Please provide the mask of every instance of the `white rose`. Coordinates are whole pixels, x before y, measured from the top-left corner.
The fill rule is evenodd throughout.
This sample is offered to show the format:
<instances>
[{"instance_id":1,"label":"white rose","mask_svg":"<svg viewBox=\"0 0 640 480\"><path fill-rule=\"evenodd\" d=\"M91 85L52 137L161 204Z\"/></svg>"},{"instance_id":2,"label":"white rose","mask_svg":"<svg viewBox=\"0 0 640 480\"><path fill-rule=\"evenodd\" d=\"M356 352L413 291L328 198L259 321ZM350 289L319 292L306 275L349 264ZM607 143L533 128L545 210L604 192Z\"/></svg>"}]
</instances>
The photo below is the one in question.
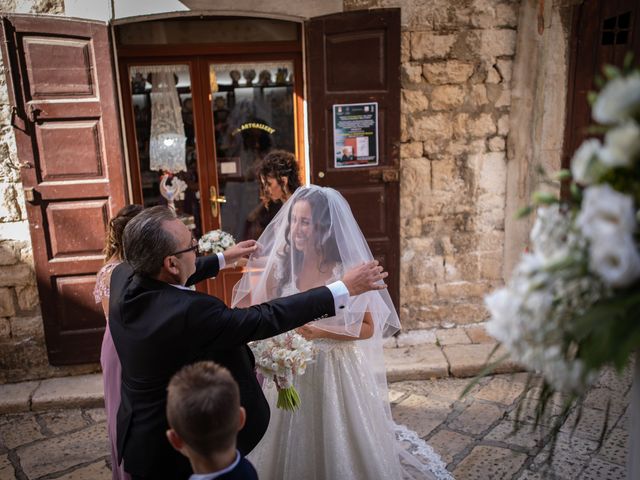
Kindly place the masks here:
<instances>
[{"instance_id":1,"label":"white rose","mask_svg":"<svg viewBox=\"0 0 640 480\"><path fill-rule=\"evenodd\" d=\"M596 167L602 145L598 139L589 139L584 141L575 153L571 161L571 172L574 180L583 185L588 185L597 180Z\"/></svg>"},{"instance_id":2,"label":"white rose","mask_svg":"<svg viewBox=\"0 0 640 480\"><path fill-rule=\"evenodd\" d=\"M592 110L593 117L598 123L605 124L611 124L626 120L633 117L640 109L640 73L635 73L626 77L620 77L610 81L602 90L598 96Z\"/></svg>"},{"instance_id":3,"label":"white rose","mask_svg":"<svg viewBox=\"0 0 640 480\"><path fill-rule=\"evenodd\" d=\"M598 241L592 243L590 247L590 268L595 272L609 285L615 288L623 288L632 284L640 275L640 256L634 241L630 234L602 236Z\"/></svg>"},{"instance_id":4,"label":"white rose","mask_svg":"<svg viewBox=\"0 0 640 480\"><path fill-rule=\"evenodd\" d=\"M635 122L629 121L607 132L605 139L605 145L600 154L600 158L603 164L609 167L627 167L632 165L632 161L640 152L640 129Z\"/></svg>"},{"instance_id":5,"label":"white rose","mask_svg":"<svg viewBox=\"0 0 640 480\"><path fill-rule=\"evenodd\" d=\"M632 198L614 190L608 184L593 186L585 189L580 213L577 218L577 224L587 238L596 242L601 237L607 237L614 235L631 234L635 229L635 215Z\"/></svg>"}]
</instances>

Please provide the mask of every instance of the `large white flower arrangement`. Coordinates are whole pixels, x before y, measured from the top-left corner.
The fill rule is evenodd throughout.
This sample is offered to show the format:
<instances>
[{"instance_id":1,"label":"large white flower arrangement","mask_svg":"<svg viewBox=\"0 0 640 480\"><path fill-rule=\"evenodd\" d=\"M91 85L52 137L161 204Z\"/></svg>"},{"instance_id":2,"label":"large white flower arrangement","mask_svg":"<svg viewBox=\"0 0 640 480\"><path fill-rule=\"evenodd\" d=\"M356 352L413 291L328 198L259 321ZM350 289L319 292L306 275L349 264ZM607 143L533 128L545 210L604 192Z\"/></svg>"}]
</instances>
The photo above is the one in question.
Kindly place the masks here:
<instances>
[{"instance_id":1,"label":"large white flower arrangement","mask_svg":"<svg viewBox=\"0 0 640 480\"><path fill-rule=\"evenodd\" d=\"M529 251L523 255L508 284L485 298L491 317L487 324L487 331L504 345L513 359L543 377L542 405L538 404L538 415L544 412L545 404L555 392L564 392L566 400L564 412L582 398L602 367L612 365L621 370L627 363L631 353L640 347L640 255L639 251L640 157L640 70L632 70L627 58L624 71L609 66L604 71L608 80L599 93L590 95L593 117L599 124L593 130L604 135L603 141L594 138L586 140L576 152L571 163L571 170L559 173L558 179L571 179L569 198L561 200L547 193L534 195L537 218L531 232Z\"/></svg>"}]
</instances>

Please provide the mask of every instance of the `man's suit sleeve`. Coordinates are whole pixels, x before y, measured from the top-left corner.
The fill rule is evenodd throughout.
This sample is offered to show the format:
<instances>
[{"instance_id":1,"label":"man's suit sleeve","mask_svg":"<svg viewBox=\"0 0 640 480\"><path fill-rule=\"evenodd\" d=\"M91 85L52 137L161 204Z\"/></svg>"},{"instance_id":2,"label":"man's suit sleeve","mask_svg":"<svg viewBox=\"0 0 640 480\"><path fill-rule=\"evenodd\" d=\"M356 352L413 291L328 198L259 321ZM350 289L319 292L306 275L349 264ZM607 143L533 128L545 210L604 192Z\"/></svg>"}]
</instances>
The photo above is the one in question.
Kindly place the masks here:
<instances>
[{"instance_id":1,"label":"man's suit sleeve","mask_svg":"<svg viewBox=\"0 0 640 480\"><path fill-rule=\"evenodd\" d=\"M217 298L200 295L192 302L187 315L188 328L193 329L198 342L207 345L215 344L221 347L242 345L250 341L264 339L291 330L311 321L336 315L333 295L327 287L318 287L311 290L247 308L229 308Z\"/></svg>"},{"instance_id":2,"label":"man's suit sleeve","mask_svg":"<svg viewBox=\"0 0 640 480\"><path fill-rule=\"evenodd\" d=\"M196 270L194 274L187 279L185 286L191 286L203 280L217 276L219 272L219 261L217 255L210 255L196 258Z\"/></svg>"}]
</instances>

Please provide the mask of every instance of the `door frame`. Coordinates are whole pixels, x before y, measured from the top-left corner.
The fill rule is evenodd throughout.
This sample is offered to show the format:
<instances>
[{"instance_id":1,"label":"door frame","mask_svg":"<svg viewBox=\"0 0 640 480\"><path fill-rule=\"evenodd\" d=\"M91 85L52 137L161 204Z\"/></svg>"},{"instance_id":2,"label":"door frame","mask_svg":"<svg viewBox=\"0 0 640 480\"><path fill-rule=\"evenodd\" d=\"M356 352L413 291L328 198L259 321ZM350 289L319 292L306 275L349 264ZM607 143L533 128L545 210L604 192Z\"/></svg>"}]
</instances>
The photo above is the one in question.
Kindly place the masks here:
<instances>
[{"instance_id":1,"label":"door frame","mask_svg":"<svg viewBox=\"0 0 640 480\"><path fill-rule=\"evenodd\" d=\"M131 202L143 204L143 199L134 115L128 67L135 65L152 65L183 64L189 65L192 97L204 100L193 103L194 126L199 178L201 219L203 231L220 228L219 217L217 221L210 215L209 186L215 186L219 192L213 121L209 93L209 63L223 63L284 60L293 62L294 68L293 102L295 155L299 164L301 178L306 178L308 162L305 145L306 130L305 115L305 91L303 61L302 25L299 24L298 41L286 42L269 42L255 43L251 42L220 44L144 45L126 46L116 45L119 88L129 172L130 190L132 194ZM240 267L221 271L217 278L198 288L225 300L228 305L231 301L232 288L243 272Z\"/></svg>"}]
</instances>

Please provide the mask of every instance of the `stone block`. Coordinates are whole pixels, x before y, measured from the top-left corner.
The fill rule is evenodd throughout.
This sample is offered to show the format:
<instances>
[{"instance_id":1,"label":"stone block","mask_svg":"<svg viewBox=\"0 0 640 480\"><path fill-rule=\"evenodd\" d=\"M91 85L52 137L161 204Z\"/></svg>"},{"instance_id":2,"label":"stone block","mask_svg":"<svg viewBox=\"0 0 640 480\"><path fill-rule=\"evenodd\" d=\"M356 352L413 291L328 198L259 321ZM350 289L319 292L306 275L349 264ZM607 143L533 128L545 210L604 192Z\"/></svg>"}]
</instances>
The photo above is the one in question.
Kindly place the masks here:
<instances>
[{"instance_id":1,"label":"stone block","mask_svg":"<svg viewBox=\"0 0 640 480\"><path fill-rule=\"evenodd\" d=\"M411 35L411 31L402 31L401 34L401 63L405 63L410 61L411 47L410 41Z\"/></svg>"},{"instance_id":2,"label":"stone block","mask_svg":"<svg viewBox=\"0 0 640 480\"><path fill-rule=\"evenodd\" d=\"M452 134L451 116L443 113L425 115L421 117L413 118L409 125L409 136L412 141L440 141L445 142L449 140Z\"/></svg>"},{"instance_id":3,"label":"stone block","mask_svg":"<svg viewBox=\"0 0 640 480\"><path fill-rule=\"evenodd\" d=\"M401 332L397 337L397 347L407 347L431 344L435 345L436 341L436 335L434 330L410 330Z\"/></svg>"},{"instance_id":4,"label":"stone block","mask_svg":"<svg viewBox=\"0 0 640 480\"><path fill-rule=\"evenodd\" d=\"M489 291L488 284L481 282L458 281L456 282L438 283L437 288L439 298L456 300L462 298L481 298ZM469 342L461 342L465 344Z\"/></svg>"},{"instance_id":5,"label":"stone block","mask_svg":"<svg viewBox=\"0 0 640 480\"><path fill-rule=\"evenodd\" d=\"M504 88L495 102L494 105L496 108L509 107L511 104L511 92L510 88Z\"/></svg>"},{"instance_id":6,"label":"stone block","mask_svg":"<svg viewBox=\"0 0 640 480\"><path fill-rule=\"evenodd\" d=\"M96 462L104 457L109 450L107 435L106 424L96 424L77 432L72 436L53 437L16 450L23 469L28 478L36 478L64 471L76 465L91 462Z\"/></svg>"},{"instance_id":7,"label":"stone block","mask_svg":"<svg viewBox=\"0 0 640 480\"><path fill-rule=\"evenodd\" d=\"M11 326L12 336L17 339L21 339L29 337L32 338L40 338L44 337L43 322L41 315L36 316L22 317L15 317L11 318Z\"/></svg>"},{"instance_id":8,"label":"stone block","mask_svg":"<svg viewBox=\"0 0 640 480\"><path fill-rule=\"evenodd\" d=\"M528 374L524 373L509 375L503 375L495 376L473 396L474 398L499 403L508 406L512 405L524 392Z\"/></svg>"},{"instance_id":9,"label":"stone block","mask_svg":"<svg viewBox=\"0 0 640 480\"><path fill-rule=\"evenodd\" d=\"M425 185L430 183L431 175L431 163L428 159L420 158L408 158L402 161L401 168L401 194L404 204L408 206L413 213L416 204L416 196L420 196L423 192Z\"/></svg>"},{"instance_id":10,"label":"stone block","mask_svg":"<svg viewBox=\"0 0 640 480\"><path fill-rule=\"evenodd\" d=\"M425 111L429 108L429 101L426 95L423 91L419 90L411 90L403 89L402 94L402 112L405 114L412 114Z\"/></svg>"},{"instance_id":11,"label":"stone block","mask_svg":"<svg viewBox=\"0 0 640 480\"><path fill-rule=\"evenodd\" d=\"M456 35L450 34L438 34L430 32L413 32L411 36L411 56L412 60L435 59L447 57L456 41Z\"/></svg>"},{"instance_id":12,"label":"stone block","mask_svg":"<svg viewBox=\"0 0 640 480\"><path fill-rule=\"evenodd\" d=\"M512 78L513 65L513 61L509 59L510 60L504 59L498 59L496 62L496 67L500 74L502 78L503 83L509 86Z\"/></svg>"},{"instance_id":13,"label":"stone block","mask_svg":"<svg viewBox=\"0 0 640 480\"><path fill-rule=\"evenodd\" d=\"M402 160L412 158L410 159L421 158L423 155L423 147L421 142L411 142L409 143L405 143L401 144L400 155Z\"/></svg>"},{"instance_id":14,"label":"stone block","mask_svg":"<svg viewBox=\"0 0 640 480\"><path fill-rule=\"evenodd\" d=\"M22 311L30 311L39 306L40 302L38 291L36 286L24 286L20 287L16 287L16 295L18 299L18 303L19 307Z\"/></svg>"},{"instance_id":15,"label":"stone block","mask_svg":"<svg viewBox=\"0 0 640 480\"><path fill-rule=\"evenodd\" d=\"M6 223L7 222L13 222L20 221L22 217L21 211L17 199L17 193L14 184L2 182L4 183L0 183L0 222Z\"/></svg>"},{"instance_id":16,"label":"stone block","mask_svg":"<svg viewBox=\"0 0 640 480\"><path fill-rule=\"evenodd\" d=\"M32 414L20 414L10 418L7 422L0 426L0 443L8 449L14 449L19 446L33 442L44 438L43 434L40 427L35 418Z\"/></svg>"},{"instance_id":17,"label":"stone block","mask_svg":"<svg viewBox=\"0 0 640 480\"><path fill-rule=\"evenodd\" d=\"M466 402L472 398L469 396L478 390L479 385L474 385L469 391L467 396L462 397L463 392L466 390L470 383L468 379L458 379L450 377L444 380L438 379L434 379L423 381L409 381L394 383L393 386L396 390L427 396L452 403L459 402Z\"/></svg>"},{"instance_id":18,"label":"stone block","mask_svg":"<svg viewBox=\"0 0 640 480\"><path fill-rule=\"evenodd\" d=\"M48 410L57 408L90 407L103 406L103 389L102 376L98 374L92 375L83 375L75 377L68 377L47 379L43 381L33 394L32 405L32 410L37 411Z\"/></svg>"},{"instance_id":19,"label":"stone block","mask_svg":"<svg viewBox=\"0 0 640 480\"><path fill-rule=\"evenodd\" d=\"M392 416L395 422L406 426L417 433L422 438L428 435L439 426L446 421L447 417L452 410L451 403L419 395L412 394L397 405L392 406Z\"/></svg>"},{"instance_id":20,"label":"stone block","mask_svg":"<svg viewBox=\"0 0 640 480\"><path fill-rule=\"evenodd\" d=\"M66 409L43 413L37 417L43 423L46 429L56 435L82 428L88 426L87 422L84 418L81 411L77 409Z\"/></svg>"},{"instance_id":21,"label":"stone block","mask_svg":"<svg viewBox=\"0 0 640 480\"><path fill-rule=\"evenodd\" d=\"M88 415L92 422L96 423L105 422L106 420L106 412L105 408L92 408L84 410L86 411L84 412Z\"/></svg>"},{"instance_id":22,"label":"stone block","mask_svg":"<svg viewBox=\"0 0 640 480\"><path fill-rule=\"evenodd\" d=\"M27 265L23 263L14 265L4 266L0 269L0 287L18 286L31 285L35 283L35 280L32 269Z\"/></svg>"},{"instance_id":23,"label":"stone block","mask_svg":"<svg viewBox=\"0 0 640 480\"><path fill-rule=\"evenodd\" d=\"M509 116L507 115L502 115L498 120L497 125L498 129L497 133L500 135L505 136L509 133Z\"/></svg>"},{"instance_id":24,"label":"stone block","mask_svg":"<svg viewBox=\"0 0 640 480\"><path fill-rule=\"evenodd\" d=\"M29 410L31 396L39 384L39 382L30 381L32 382L7 383L7 384L0 385L0 416L9 413L25 412Z\"/></svg>"},{"instance_id":25,"label":"stone block","mask_svg":"<svg viewBox=\"0 0 640 480\"><path fill-rule=\"evenodd\" d=\"M471 340L473 344L484 343L495 343L496 339L491 336L487 333L484 325L479 325L475 326L471 326L465 327L467 334Z\"/></svg>"},{"instance_id":26,"label":"stone block","mask_svg":"<svg viewBox=\"0 0 640 480\"><path fill-rule=\"evenodd\" d=\"M446 360L439 347L432 345L422 345L410 347L384 349L385 361L388 381L393 382L405 380L421 380L433 378L442 378L448 376L448 366Z\"/></svg>"},{"instance_id":27,"label":"stone block","mask_svg":"<svg viewBox=\"0 0 640 480\"><path fill-rule=\"evenodd\" d=\"M14 468L7 454L3 454L5 455L0 455L0 480L12 480L18 478Z\"/></svg>"},{"instance_id":28,"label":"stone block","mask_svg":"<svg viewBox=\"0 0 640 480\"><path fill-rule=\"evenodd\" d=\"M104 460L101 460L82 467L56 478L58 480L84 480L88 479L97 480L108 480L112 479L112 475L111 470Z\"/></svg>"},{"instance_id":29,"label":"stone block","mask_svg":"<svg viewBox=\"0 0 640 480\"><path fill-rule=\"evenodd\" d=\"M513 478L523 465L527 459L527 455L523 453L515 452L505 448L486 446L477 446L472 450L470 454L459 463L453 472L454 478L463 478L469 480L508 479Z\"/></svg>"},{"instance_id":30,"label":"stone block","mask_svg":"<svg viewBox=\"0 0 640 480\"><path fill-rule=\"evenodd\" d=\"M420 65L414 65L407 63L403 63L401 66L401 85L406 88L408 86L413 86L422 83L422 69Z\"/></svg>"},{"instance_id":31,"label":"stone block","mask_svg":"<svg viewBox=\"0 0 640 480\"><path fill-rule=\"evenodd\" d=\"M436 282L436 281L444 279L445 273L443 261L443 258L438 256L430 256L432 257L425 258L419 262L413 262L409 269L409 278L412 283L421 284L427 284Z\"/></svg>"},{"instance_id":32,"label":"stone block","mask_svg":"<svg viewBox=\"0 0 640 480\"><path fill-rule=\"evenodd\" d=\"M0 288L0 317L7 317L15 315L15 305L13 289L7 288Z\"/></svg>"},{"instance_id":33,"label":"stone block","mask_svg":"<svg viewBox=\"0 0 640 480\"><path fill-rule=\"evenodd\" d=\"M501 250L498 251L490 252L481 252L478 257L480 273L480 277L487 280L499 281L503 279L503 268L504 252Z\"/></svg>"},{"instance_id":34,"label":"stone block","mask_svg":"<svg viewBox=\"0 0 640 480\"><path fill-rule=\"evenodd\" d=\"M435 85L452 84L457 84L464 83L470 79L474 72L474 64L469 62L464 62L457 60L448 60L450 61L428 63L423 65L422 69L422 73L428 83Z\"/></svg>"},{"instance_id":35,"label":"stone block","mask_svg":"<svg viewBox=\"0 0 640 480\"><path fill-rule=\"evenodd\" d=\"M478 255L475 253L466 254L460 253L449 256L445 256L445 278L446 282L466 281L474 281L479 280L479 274Z\"/></svg>"},{"instance_id":36,"label":"stone block","mask_svg":"<svg viewBox=\"0 0 640 480\"><path fill-rule=\"evenodd\" d=\"M501 152L505 151L506 146L504 137L498 136L494 136L489 139L488 144L489 150L492 152Z\"/></svg>"},{"instance_id":37,"label":"stone block","mask_svg":"<svg viewBox=\"0 0 640 480\"><path fill-rule=\"evenodd\" d=\"M470 118L467 124L468 126L468 131L471 136L479 138L482 137L487 137L493 135L497 132L497 126L490 113L483 113L475 118Z\"/></svg>"},{"instance_id":38,"label":"stone block","mask_svg":"<svg viewBox=\"0 0 640 480\"><path fill-rule=\"evenodd\" d=\"M450 329L442 329L436 330L436 335L440 346L450 345L467 344L471 343L470 339L466 334L464 330L460 328L454 328Z\"/></svg>"},{"instance_id":39,"label":"stone block","mask_svg":"<svg viewBox=\"0 0 640 480\"><path fill-rule=\"evenodd\" d=\"M446 464L450 464L455 456L461 453L469 446L474 443L474 438L460 433L445 429L442 429L430 438L428 442L431 447L435 450Z\"/></svg>"},{"instance_id":40,"label":"stone block","mask_svg":"<svg viewBox=\"0 0 640 480\"><path fill-rule=\"evenodd\" d=\"M483 439L495 442L501 442L506 447L513 445L521 447L530 450L542 447L545 443L545 436L549 433L549 429L545 427L539 427L533 428L533 425L523 424L519 425L519 428L516 432L516 423L510 420L503 420L490 431Z\"/></svg>"},{"instance_id":41,"label":"stone block","mask_svg":"<svg viewBox=\"0 0 640 480\"><path fill-rule=\"evenodd\" d=\"M16 246L16 242L10 241L4 241L0 243L0 266L9 265L13 265L18 262L19 258L19 252Z\"/></svg>"},{"instance_id":42,"label":"stone block","mask_svg":"<svg viewBox=\"0 0 640 480\"><path fill-rule=\"evenodd\" d=\"M456 85L442 85L434 88L431 95L431 103L433 110L451 110L461 107L464 102L465 97L463 88Z\"/></svg>"},{"instance_id":43,"label":"stone block","mask_svg":"<svg viewBox=\"0 0 640 480\"><path fill-rule=\"evenodd\" d=\"M11 327L10 320L11 319L7 318L0 317L0 339L4 339L2 340L8 339L11 335Z\"/></svg>"},{"instance_id":44,"label":"stone block","mask_svg":"<svg viewBox=\"0 0 640 480\"><path fill-rule=\"evenodd\" d=\"M603 445L598 454L598 458L623 466L627 464L627 460L629 441L629 432L623 428L613 428L605 439Z\"/></svg>"},{"instance_id":45,"label":"stone block","mask_svg":"<svg viewBox=\"0 0 640 480\"><path fill-rule=\"evenodd\" d=\"M453 376L460 377L468 377L477 375L484 367L489 362L495 361L506 353L503 347L499 347L490 359L489 356L495 347L495 344L472 344L470 345L453 345L443 347L443 351L448 361L450 368L450 372ZM523 370L514 362L508 359L495 368L495 373L509 373Z\"/></svg>"},{"instance_id":46,"label":"stone block","mask_svg":"<svg viewBox=\"0 0 640 480\"><path fill-rule=\"evenodd\" d=\"M518 12L519 4L518 2L509 2L505 3L501 3L496 6L496 26L500 27L515 28L517 27Z\"/></svg>"},{"instance_id":47,"label":"stone block","mask_svg":"<svg viewBox=\"0 0 640 480\"><path fill-rule=\"evenodd\" d=\"M561 478L574 479L581 478L580 473L592 457L598 446L597 442L585 439L565 433L559 433L557 439L555 452L551 463L548 462L550 445L547 445L534 459L529 468L535 470L545 473L547 468L551 469L557 477Z\"/></svg>"},{"instance_id":48,"label":"stone block","mask_svg":"<svg viewBox=\"0 0 640 480\"><path fill-rule=\"evenodd\" d=\"M483 84L476 84L478 85L473 85L471 90L469 94L469 99L472 106L476 108L486 105L489 101L487 95L487 87Z\"/></svg>"},{"instance_id":49,"label":"stone block","mask_svg":"<svg viewBox=\"0 0 640 480\"><path fill-rule=\"evenodd\" d=\"M574 410L568 417L560 431L582 438L595 441L599 440L605 427L610 428L613 419L609 419L608 425L605 425L605 416L603 411L599 409L595 409L587 407L583 407L581 412Z\"/></svg>"},{"instance_id":50,"label":"stone block","mask_svg":"<svg viewBox=\"0 0 640 480\"><path fill-rule=\"evenodd\" d=\"M492 30L477 30L467 37L467 45L473 51L475 51L485 58L493 58L501 56L511 56L515 54L516 38L516 31L511 29L496 29Z\"/></svg>"},{"instance_id":51,"label":"stone block","mask_svg":"<svg viewBox=\"0 0 640 480\"><path fill-rule=\"evenodd\" d=\"M459 415L453 421L449 422L449 426L457 430L462 431L476 435L482 434L492 427L504 414L504 410L498 406L490 404L477 402L473 402Z\"/></svg>"}]
</instances>

